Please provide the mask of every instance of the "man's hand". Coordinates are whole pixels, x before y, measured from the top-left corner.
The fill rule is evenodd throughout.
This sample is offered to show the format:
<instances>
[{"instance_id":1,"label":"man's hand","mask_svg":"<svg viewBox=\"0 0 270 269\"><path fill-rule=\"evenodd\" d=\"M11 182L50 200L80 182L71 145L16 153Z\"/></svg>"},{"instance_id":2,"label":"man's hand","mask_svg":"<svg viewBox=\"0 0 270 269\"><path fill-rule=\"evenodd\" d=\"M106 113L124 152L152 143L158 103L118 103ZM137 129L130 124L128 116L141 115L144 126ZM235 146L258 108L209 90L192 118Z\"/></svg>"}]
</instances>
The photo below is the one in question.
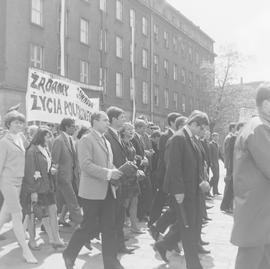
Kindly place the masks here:
<instances>
[{"instance_id":1,"label":"man's hand","mask_svg":"<svg viewBox=\"0 0 270 269\"><path fill-rule=\"evenodd\" d=\"M147 158L144 158L141 163L141 165L146 166L150 165L149 164L149 162Z\"/></svg>"},{"instance_id":2,"label":"man's hand","mask_svg":"<svg viewBox=\"0 0 270 269\"><path fill-rule=\"evenodd\" d=\"M202 181L199 186L200 186L201 191L204 193L205 193L209 192L211 188L209 183L206 181Z\"/></svg>"},{"instance_id":3,"label":"man's hand","mask_svg":"<svg viewBox=\"0 0 270 269\"><path fill-rule=\"evenodd\" d=\"M31 193L31 202L35 202L35 204L38 200L38 194L36 193Z\"/></svg>"},{"instance_id":4,"label":"man's hand","mask_svg":"<svg viewBox=\"0 0 270 269\"><path fill-rule=\"evenodd\" d=\"M111 184L112 185L116 187L116 188L120 187L121 183L119 179L112 179L110 180Z\"/></svg>"},{"instance_id":5,"label":"man's hand","mask_svg":"<svg viewBox=\"0 0 270 269\"><path fill-rule=\"evenodd\" d=\"M116 180L120 179L123 174L120 170L116 169L113 169L111 175L111 179Z\"/></svg>"},{"instance_id":6,"label":"man's hand","mask_svg":"<svg viewBox=\"0 0 270 269\"><path fill-rule=\"evenodd\" d=\"M183 202L184 198L184 194L175 194L175 198L178 204L184 203Z\"/></svg>"}]
</instances>

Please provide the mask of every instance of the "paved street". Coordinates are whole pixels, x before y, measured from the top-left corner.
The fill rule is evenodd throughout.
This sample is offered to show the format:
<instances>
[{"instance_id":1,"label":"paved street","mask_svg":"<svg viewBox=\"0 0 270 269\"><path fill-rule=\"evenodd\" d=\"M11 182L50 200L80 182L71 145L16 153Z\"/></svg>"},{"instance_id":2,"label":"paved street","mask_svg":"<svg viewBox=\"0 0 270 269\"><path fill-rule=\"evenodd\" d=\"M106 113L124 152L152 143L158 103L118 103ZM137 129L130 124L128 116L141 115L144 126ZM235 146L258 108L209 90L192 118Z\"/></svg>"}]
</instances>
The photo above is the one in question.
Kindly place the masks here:
<instances>
[{"instance_id":1,"label":"paved street","mask_svg":"<svg viewBox=\"0 0 270 269\"><path fill-rule=\"evenodd\" d=\"M227 269L233 269L236 252L236 248L232 246L229 241L232 223L232 216L220 212L219 207L221 201L221 197L217 197L211 204L215 207L209 210L209 217L213 219L204 229L203 239L210 242L211 255L201 256L204 268ZM5 234L9 239L0 242L0 269L14 268L18 269L31 268L45 269L50 268L64 269L64 265L61 256L61 252L55 252L49 245L45 244L41 252L36 252L35 254L39 261L39 265L28 265L22 261L21 252L16 242L12 231L10 231L10 224L5 224ZM126 255L121 257L121 263L128 269L161 269L165 268L178 269L186 269L185 265L184 258L173 252L167 255L170 261L170 265L165 265L157 254L152 250L153 240L147 231L145 234L140 235L133 239L129 240L129 245L138 248L133 255ZM76 269L102 269L101 260L100 245L98 242L94 244L94 250L90 252L87 249L83 248L76 262ZM61 234L66 241L70 236L70 231L61 229ZM39 241L48 240L44 234L39 234ZM223 190L223 176L221 176L220 190Z\"/></svg>"}]
</instances>

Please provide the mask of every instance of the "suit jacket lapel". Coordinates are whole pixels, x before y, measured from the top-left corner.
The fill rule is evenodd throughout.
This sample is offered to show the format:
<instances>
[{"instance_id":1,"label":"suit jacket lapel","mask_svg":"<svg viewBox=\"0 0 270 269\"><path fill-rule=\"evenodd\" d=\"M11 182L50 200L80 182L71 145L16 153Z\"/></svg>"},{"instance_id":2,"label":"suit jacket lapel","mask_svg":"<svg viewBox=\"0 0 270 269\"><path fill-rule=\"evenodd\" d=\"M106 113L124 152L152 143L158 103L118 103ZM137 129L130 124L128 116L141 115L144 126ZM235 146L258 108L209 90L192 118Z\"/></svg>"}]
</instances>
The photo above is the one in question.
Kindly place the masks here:
<instances>
[{"instance_id":1,"label":"suit jacket lapel","mask_svg":"<svg viewBox=\"0 0 270 269\"><path fill-rule=\"evenodd\" d=\"M198 151L198 150L195 144L195 143L189 135L187 131L184 129L183 128L184 133L192 147L194 152L195 152L195 153L197 157Z\"/></svg>"},{"instance_id":2,"label":"suit jacket lapel","mask_svg":"<svg viewBox=\"0 0 270 269\"><path fill-rule=\"evenodd\" d=\"M69 150L71 154L73 154L72 151L71 146L67 138L64 133L62 133L62 137L64 142Z\"/></svg>"},{"instance_id":3,"label":"suit jacket lapel","mask_svg":"<svg viewBox=\"0 0 270 269\"><path fill-rule=\"evenodd\" d=\"M6 136L8 140L12 143L14 144L12 145L15 145L19 150L24 152L26 150L20 146L16 143L15 142L13 138L10 134L7 134Z\"/></svg>"},{"instance_id":4,"label":"suit jacket lapel","mask_svg":"<svg viewBox=\"0 0 270 269\"><path fill-rule=\"evenodd\" d=\"M105 152L108 156L109 154L108 148L105 144L105 141L107 144L107 141L106 140L102 141L102 138L98 136L95 132L94 130L92 133L94 137L101 147Z\"/></svg>"},{"instance_id":5,"label":"suit jacket lapel","mask_svg":"<svg viewBox=\"0 0 270 269\"><path fill-rule=\"evenodd\" d=\"M120 140L119 141L119 137L117 137L115 133L111 130L111 129L110 127L108 131L110 132L110 133L112 137L116 142L117 140L117 142L120 146L122 151L125 153L123 146Z\"/></svg>"}]
</instances>

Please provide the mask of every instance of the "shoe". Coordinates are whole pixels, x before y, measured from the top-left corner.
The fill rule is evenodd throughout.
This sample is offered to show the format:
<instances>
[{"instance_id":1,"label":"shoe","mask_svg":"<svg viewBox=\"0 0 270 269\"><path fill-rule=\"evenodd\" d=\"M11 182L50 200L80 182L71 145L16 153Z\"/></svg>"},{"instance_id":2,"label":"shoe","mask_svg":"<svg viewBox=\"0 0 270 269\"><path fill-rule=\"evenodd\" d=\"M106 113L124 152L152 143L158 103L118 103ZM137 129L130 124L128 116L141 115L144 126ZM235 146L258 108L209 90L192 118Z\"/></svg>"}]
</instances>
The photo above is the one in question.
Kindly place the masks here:
<instances>
[{"instance_id":1,"label":"shoe","mask_svg":"<svg viewBox=\"0 0 270 269\"><path fill-rule=\"evenodd\" d=\"M122 265L118 259L114 264L112 268L113 269L125 269Z\"/></svg>"},{"instance_id":2,"label":"shoe","mask_svg":"<svg viewBox=\"0 0 270 269\"><path fill-rule=\"evenodd\" d=\"M63 251L62 255L65 265L66 269L73 269L74 267L74 263L71 259L66 256L64 252Z\"/></svg>"},{"instance_id":3,"label":"shoe","mask_svg":"<svg viewBox=\"0 0 270 269\"><path fill-rule=\"evenodd\" d=\"M6 240L7 239L4 235L0 235L0 241Z\"/></svg>"},{"instance_id":4,"label":"shoe","mask_svg":"<svg viewBox=\"0 0 270 269\"><path fill-rule=\"evenodd\" d=\"M169 262L166 256L166 249L165 249L161 246L159 245L161 244L155 243L153 247L154 250L159 253L160 256L165 263L169 263Z\"/></svg>"},{"instance_id":5,"label":"shoe","mask_svg":"<svg viewBox=\"0 0 270 269\"><path fill-rule=\"evenodd\" d=\"M157 230L155 226L152 225L149 229L150 233L150 234L155 241L158 241L160 234L158 230Z\"/></svg>"},{"instance_id":6,"label":"shoe","mask_svg":"<svg viewBox=\"0 0 270 269\"><path fill-rule=\"evenodd\" d=\"M209 254L212 252L209 250L204 249L201 245L198 245L197 249L199 254Z\"/></svg>"},{"instance_id":7,"label":"shoe","mask_svg":"<svg viewBox=\"0 0 270 269\"><path fill-rule=\"evenodd\" d=\"M57 243L51 243L51 245L56 252L58 249L65 248L66 247L66 243L63 242L59 243L61 242Z\"/></svg>"},{"instance_id":8,"label":"shoe","mask_svg":"<svg viewBox=\"0 0 270 269\"><path fill-rule=\"evenodd\" d=\"M204 245L209 245L210 243L202 240L202 238L199 243L199 244L203 246Z\"/></svg>"},{"instance_id":9,"label":"shoe","mask_svg":"<svg viewBox=\"0 0 270 269\"><path fill-rule=\"evenodd\" d=\"M46 233L46 230L44 225L43 224L40 226L40 230L45 233Z\"/></svg>"},{"instance_id":10,"label":"shoe","mask_svg":"<svg viewBox=\"0 0 270 269\"><path fill-rule=\"evenodd\" d=\"M212 219L208 217L204 217L203 220L207 221L211 221Z\"/></svg>"},{"instance_id":11,"label":"shoe","mask_svg":"<svg viewBox=\"0 0 270 269\"><path fill-rule=\"evenodd\" d=\"M130 231L135 234L144 234L144 232L137 228L131 228Z\"/></svg>"},{"instance_id":12,"label":"shoe","mask_svg":"<svg viewBox=\"0 0 270 269\"><path fill-rule=\"evenodd\" d=\"M91 251L93 249L91 245L91 240L90 242L86 242L84 245L84 247L85 247L89 250Z\"/></svg>"},{"instance_id":13,"label":"shoe","mask_svg":"<svg viewBox=\"0 0 270 269\"><path fill-rule=\"evenodd\" d=\"M31 254L31 255L28 256L30 257L26 257L23 253L23 258L26 263L31 264L37 264L38 262L36 258Z\"/></svg>"},{"instance_id":14,"label":"shoe","mask_svg":"<svg viewBox=\"0 0 270 269\"><path fill-rule=\"evenodd\" d=\"M121 254L133 254L133 253L135 249L136 248L121 247L123 248L118 249L118 253Z\"/></svg>"},{"instance_id":15,"label":"shoe","mask_svg":"<svg viewBox=\"0 0 270 269\"><path fill-rule=\"evenodd\" d=\"M207 211L208 210L213 208L215 206L206 206Z\"/></svg>"},{"instance_id":16,"label":"shoe","mask_svg":"<svg viewBox=\"0 0 270 269\"><path fill-rule=\"evenodd\" d=\"M70 223L63 221L58 221L59 226L64 226L62 227L70 228L72 225Z\"/></svg>"},{"instance_id":17,"label":"shoe","mask_svg":"<svg viewBox=\"0 0 270 269\"><path fill-rule=\"evenodd\" d=\"M216 192L212 194L215 195L219 195L217 196L222 195L221 193L217 192Z\"/></svg>"},{"instance_id":18,"label":"shoe","mask_svg":"<svg viewBox=\"0 0 270 269\"><path fill-rule=\"evenodd\" d=\"M31 245L30 240L28 243L28 248L29 246L30 250L35 251L40 251L41 249L41 245Z\"/></svg>"}]
</instances>

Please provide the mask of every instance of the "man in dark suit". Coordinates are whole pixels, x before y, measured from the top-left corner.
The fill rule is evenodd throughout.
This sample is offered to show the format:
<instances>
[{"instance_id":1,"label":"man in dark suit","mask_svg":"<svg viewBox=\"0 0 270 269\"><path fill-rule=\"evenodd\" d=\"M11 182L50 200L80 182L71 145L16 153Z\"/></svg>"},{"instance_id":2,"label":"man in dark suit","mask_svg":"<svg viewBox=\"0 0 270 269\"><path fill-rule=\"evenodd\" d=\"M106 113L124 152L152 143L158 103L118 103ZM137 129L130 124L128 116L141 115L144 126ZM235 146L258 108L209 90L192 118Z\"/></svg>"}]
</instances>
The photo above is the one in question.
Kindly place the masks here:
<instances>
[{"instance_id":1,"label":"man in dark suit","mask_svg":"<svg viewBox=\"0 0 270 269\"><path fill-rule=\"evenodd\" d=\"M219 168L219 160L220 158L223 162L224 161L223 158L220 148L219 143L218 145L219 139L219 134L215 132L212 135L212 139L210 143L209 144L209 148L210 158L211 168L213 175L210 181L210 185L213 189L213 195L220 195L219 190L218 192L219 175L220 177Z\"/></svg>"},{"instance_id":2,"label":"man in dark suit","mask_svg":"<svg viewBox=\"0 0 270 269\"><path fill-rule=\"evenodd\" d=\"M112 106L107 109L107 114L109 119L110 125L105 135L106 139L110 142L113 154L113 163L116 168L118 168L124 164L127 160L126 154L122 144L119 132L125 121L125 114L123 110L117 107ZM123 228L125 219L125 208L123 202L121 190L121 185L117 191L117 201L116 220L116 224L118 244L118 253L124 253L131 254L134 249L128 249L125 245Z\"/></svg>"},{"instance_id":3,"label":"man in dark suit","mask_svg":"<svg viewBox=\"0 0 270 269\"><path fill-rule=\"evenodd\" d=\"M151 210L150 219L148 225L152 234L153 235L157 233L156 228L156 227L152 225L158 220L161 215L162 211L163 208L167 199L167 194L164 193L162 188L165 174L166 166L164 157L165 155L166 144L170 137L172 137L176 130L176 128L175 123L177 118L181 117L181 114L174 112L169 114L168 113L167 119L168 125L169 127L167 131L161 135L159 142L159 157L157 171L157 180L156 185L158 190L154 198L153 204Z\"/></svg>"},{"instance_id":4,"label":"man in dark suit","mask_svg":"<svg viewBox=\"0 0 270 269\"><path fill-rule=\"evenodd\" d=\"M113 156L110 144L103 135L107 131L109 124L109 119L105 112L100 111L92 114L91 121L92 128L88 135L84 136L78 143L78 155L81 172L78 195L81 199L84 214L82 223L79 227L73 234L67 247L63 253L64 261L67 269L72 269L74 265L75 260L79 253L82 247L89 239L96 230L96 223L99 222L102 235L102 250L104 269L124 269L117 258L117 242L115 226L116 218L116 187L122 174L119 170L114 167L113 162Z\"/></svg>"},{"instance_id":5,"label":"man in dark suit","mask_svg":"<svg viewBox=\"0 0 270 269\"><path fill-rule=\"evenodd\" d=\"M79 224L82 220L82 216L80 206L79 206L76 194L76 183L79 178L78 165L77 154L75 146L72 137L75 131L75 123L73 119L69 118L62 119L60 126L61 134L54 140L52 148L52 162L58 166L57 183L57 188L62 196L69 211L71 219L75 224ZM62 220L64 225L64 220Z\"/></svg>"},{"instance_id":6,"label":"man in dark suit","mask_svg":"<svg viewBox=\"0 0 270 269\"><path fill-rule=\"evenodd\" d=\"M173 136L168 147L167 162L164 184L164 191L170 194L175 212L176 212L184 250L185 254L187 269L202 269L198 255L198 240L197 235L198 227L200 224L200 200L199 196L201 179L200 178L200 150L195 140L195 136L200 134L210 124L206 114L196 110L189 118L187 125Z\"/></svg>"},{"instance_id":7,"label":"man in dark suit","mask_svg":"<svg viewBox=\"0 0 270 269\"><path fill-rule=\"evenodd\" d=\"M146 131L147 125L145 121L141 119L136 119L135 124L134 122L135 132L133 139L131 141L136 151L136 155L141 159L141 161L139 169L145 171L147 170L149 165L149 161L146 156L145 151L145 146L143 142L143 135L144 135ZM145 176L144 180L140 181L139 183L141 191L141 193L138 198L138 209L137 214L139 221L146 219L150 211L150 207L152 202L151 197L151 185L150 178Z\"/></svg>"}]
</instances>

